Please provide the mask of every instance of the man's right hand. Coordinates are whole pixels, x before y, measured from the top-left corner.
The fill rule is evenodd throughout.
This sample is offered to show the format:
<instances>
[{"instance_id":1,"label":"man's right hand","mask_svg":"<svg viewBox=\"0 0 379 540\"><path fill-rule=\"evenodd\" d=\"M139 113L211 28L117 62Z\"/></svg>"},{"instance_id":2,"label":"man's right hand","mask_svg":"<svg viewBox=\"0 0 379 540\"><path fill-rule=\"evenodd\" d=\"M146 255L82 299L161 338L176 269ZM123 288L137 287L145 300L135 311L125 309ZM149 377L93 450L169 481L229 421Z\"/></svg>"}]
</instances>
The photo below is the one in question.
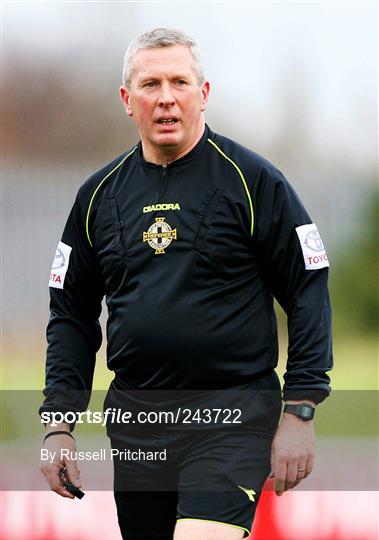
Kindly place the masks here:
<instances>
[{"instance_id":1,"label":"man's right hand","mask_svg":"<svg viewBox=\"0 0 379 540\"><path fill-rule=\"evenodd\" d=\"M76 451L76 444L73 438L65 434L57 434L47 438L42 448L49 451L47 460L41 460L39 466L40 470L44 474L51 489L60 495L72 499L76 497L61 485L61 479L59 475L60 470L66 467L66 477L73 485L79 488L81 487L79 476L80 471L78 469L76 460L73 460L61 455L61 449L67 449L70 455L75 455ZM46 434L55 431L65 431L69 432L69 428L61 425L57 429L47 427Z\"/></svg>"}]
</instances>

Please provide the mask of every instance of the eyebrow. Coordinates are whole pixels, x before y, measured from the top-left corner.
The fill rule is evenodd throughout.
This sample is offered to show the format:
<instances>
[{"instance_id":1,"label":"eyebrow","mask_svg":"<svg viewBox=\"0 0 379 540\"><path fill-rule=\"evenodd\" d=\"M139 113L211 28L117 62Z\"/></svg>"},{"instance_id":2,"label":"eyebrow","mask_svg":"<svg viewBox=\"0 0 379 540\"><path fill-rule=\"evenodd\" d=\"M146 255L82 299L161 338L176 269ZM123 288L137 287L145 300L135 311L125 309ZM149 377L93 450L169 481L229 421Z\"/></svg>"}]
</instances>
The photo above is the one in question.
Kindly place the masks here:
<instances>
[{"instance_id":1,"label":"eyebrow","mask_svg":"<svg viewBox=\"0 0 379 540\"><path fill-rule=\"evenodd\" d=\"M147 76L143 76L142 78L138 80L138 84L142 84L145 82L152 80L159 80L160 77L155 75L148 76L147 74ZM172 79L189 79L190 77L190 75L181 73L182 74L177 74L169 78Z\"/></svg>"}]
</instances>

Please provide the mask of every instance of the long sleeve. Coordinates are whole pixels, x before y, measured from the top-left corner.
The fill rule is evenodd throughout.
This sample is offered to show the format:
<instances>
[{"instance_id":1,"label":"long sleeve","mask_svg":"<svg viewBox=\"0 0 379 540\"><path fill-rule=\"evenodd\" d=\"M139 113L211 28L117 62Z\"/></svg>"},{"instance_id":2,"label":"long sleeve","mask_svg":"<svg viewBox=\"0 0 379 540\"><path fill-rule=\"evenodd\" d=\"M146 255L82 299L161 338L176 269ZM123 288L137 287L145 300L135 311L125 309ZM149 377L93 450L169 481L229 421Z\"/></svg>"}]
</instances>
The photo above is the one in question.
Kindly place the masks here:
<instances>
[{"instance_id":1,"label":"long sleeve","mask_svg":"<svg viewBox=\"0 0 379 540\"><path fill-rule=\"evenodd\" d=\"M83 411L88 406L92 385L96 354L101 344L102 337L99 319L104 288L97 260L86 234L86 209L88 203L85 191L81 188L68 218L61 240L58 245L50 276L50 317L47 328L46 387L44 391L45 400L39 412L50 411Z\"/></svg>"},{"instance_id":2,"label":"long sleeve","mask_svg":"<svg viewBox=\"0 0 379 540\"><path fill-rule=\"evenodd\" d=\"M330 379L327 373L333 366L331 333L331 309L327 285L329 263L322 241L316 227L292 187L280 172L273 167L268 167L262 171L256 193L256 229L255 233L263 279L288 316L288 335L289 339L287 368L284 377L283 400L313 399L317 404L326 398L330 391Z\"/></svg>"}]
</instances>

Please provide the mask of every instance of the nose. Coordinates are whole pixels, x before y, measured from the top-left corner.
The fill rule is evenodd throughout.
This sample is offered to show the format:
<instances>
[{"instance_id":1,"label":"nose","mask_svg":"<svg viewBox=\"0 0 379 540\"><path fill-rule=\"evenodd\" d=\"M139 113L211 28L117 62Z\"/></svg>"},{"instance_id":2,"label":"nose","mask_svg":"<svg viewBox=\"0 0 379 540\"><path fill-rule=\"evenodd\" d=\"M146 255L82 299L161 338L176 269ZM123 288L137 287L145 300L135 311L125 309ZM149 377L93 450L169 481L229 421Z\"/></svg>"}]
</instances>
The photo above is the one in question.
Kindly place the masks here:
<instances>
[{"instance_id":1,"label":"nose","mask_svg":"<svg viewBox=\"0 0 379 540\"><path fill-rule=\"evenodd\" d=\"M161 90L158 102L160 106L165 106L172 105L175 103L175 99L171 89L170 84L161 84Z\"/></svg>"}]
</instances>

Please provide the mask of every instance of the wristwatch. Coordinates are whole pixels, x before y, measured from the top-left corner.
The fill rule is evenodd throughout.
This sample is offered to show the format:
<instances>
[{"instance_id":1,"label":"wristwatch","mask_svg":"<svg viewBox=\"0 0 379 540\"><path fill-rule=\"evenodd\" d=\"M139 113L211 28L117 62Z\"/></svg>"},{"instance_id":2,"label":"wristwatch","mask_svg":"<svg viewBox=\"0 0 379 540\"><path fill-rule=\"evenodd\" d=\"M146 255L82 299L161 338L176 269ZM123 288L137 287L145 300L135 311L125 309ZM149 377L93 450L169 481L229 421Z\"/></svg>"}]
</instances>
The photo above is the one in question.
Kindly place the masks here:
<instances>
[{"instance_id":1,"label":"wristwatch","mask_svg":"<svg viewBox=\"0 0 379 540\"><path fill-rule=\"evenodd\" d=\"M307 403L303 403L299 404L286 404L284 407L283 412L289 413L295 415L303 421L308 421L314 418L314 414L315 408Z\"/></svg>"}]
</instances>

